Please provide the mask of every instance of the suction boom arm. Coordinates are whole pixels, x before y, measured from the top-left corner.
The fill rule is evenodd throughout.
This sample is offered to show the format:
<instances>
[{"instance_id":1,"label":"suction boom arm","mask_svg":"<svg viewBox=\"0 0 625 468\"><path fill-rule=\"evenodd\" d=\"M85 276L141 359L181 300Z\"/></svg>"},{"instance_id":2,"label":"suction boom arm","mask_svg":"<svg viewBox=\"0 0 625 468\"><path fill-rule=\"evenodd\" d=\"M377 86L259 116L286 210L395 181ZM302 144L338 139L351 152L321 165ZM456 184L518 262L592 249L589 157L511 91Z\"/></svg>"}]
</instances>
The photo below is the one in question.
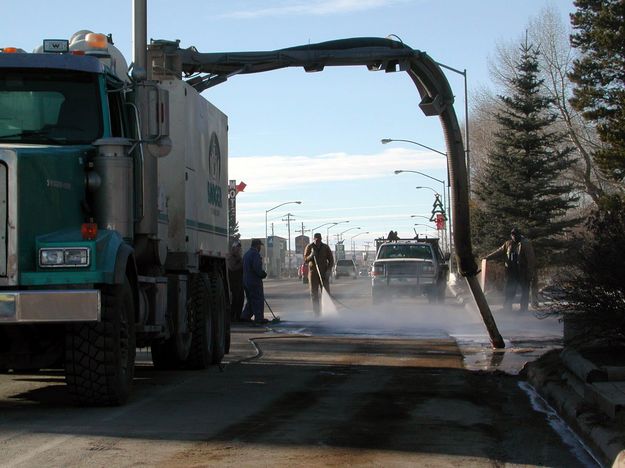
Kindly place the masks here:
<instances>
[{"instance_id":1,"label":"suction boom arm","mask_svg":"<svg viewBox=\"0 0 625 468\"><path fill-rule=\"evenodd\" d=\"M150 45L151 52L156 59L153 63L160 64L160 73L179 76L184 73L189 77L186 82L200 92L225 81L230 77L239 74L250 74L290 67L303 67L307 72L321 71L327 66L342 66L365 65L368 70L389 72L404 71L410 76L416 86L421 98L419 106L426 116L438 116L444 131L447 149L448 166L452 197L454 248L460 272L467 280L489 333L493 346L500 348L505 346L503 340L497 329L490 310L476 279L478 268L472 252L469 211L468 180L462 135L453 106L454 96L441 67L425 53L411 48L401 42L384 38L351 38L270 51L209 53L200 53L194 48L180 49L177 42L158 41Z\"/></svg>"}]
</instances>

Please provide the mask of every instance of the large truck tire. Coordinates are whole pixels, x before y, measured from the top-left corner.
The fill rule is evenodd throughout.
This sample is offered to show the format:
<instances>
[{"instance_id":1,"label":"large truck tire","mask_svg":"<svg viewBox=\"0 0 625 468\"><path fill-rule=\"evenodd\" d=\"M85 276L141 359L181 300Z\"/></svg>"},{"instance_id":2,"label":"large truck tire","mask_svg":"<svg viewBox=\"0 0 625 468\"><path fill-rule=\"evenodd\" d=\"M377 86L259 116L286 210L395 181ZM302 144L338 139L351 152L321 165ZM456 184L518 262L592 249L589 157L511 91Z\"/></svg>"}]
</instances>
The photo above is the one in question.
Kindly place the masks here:
<instances>
[{"instance_id":1,"label":"large truck tire","mask_svg":"<svg viewBox=\"0 0 625 468\"><path fill-rule=\"evenodd\" d=\"M220 364L226 352L226 336L228 332L226 328L226 310L227 306L224 285L221 273L217 272L209 276L210 286L210 305L212 312L212 329L213 335L212 346L212 364Z\"/></svg>"},{"instance_id":2,"label":"large truck tire","mask_svg":"<svg viewBox=\"0 0 625 468\"><path fill-rule=\"evenodd\" d=\"M189 325L192 333L190 352L186 362L186 368L191 369L206 369L213 361L213 322L211 302L211 279L204 273L191 275L190 280L189 303L191 320Z\"/></svg>"},{"instance_id":3,"label":"large truck tire","mask_svg":"<svg viewBox=\"0 0 625 468\"><path fill-rule=\"evenodd\" d=\"M104 285L101 290L102 309L101 314L101 321L96 323L72 324L67 327L65 353L66 382L70 393L80 404L105 406L120 405L126 402L131 392L135 363L136 344L135 335L135 311L132 290L126 277L124 283L116 285Z\"/></svg>"},{"instance_id":4,"label":"large truck tire","mask_svg":"<svg viewBox=\"0 0 625 468\"><path fill-rule=\"evenodd\" d=\"M173 329L170 337L163 341L151 343L151 352L153 364L156 369L163 370L170 370L185 369L187 366L187 360L191 351L193 332L193 325L195 310L193 304L192 294L194 294L193 286L190 282L189 291L189 298L185 310L181 310L176 312L173 317L170 325ZM179 325L180 321L178 316L179 312L187 315L182 320L186 323L186 330L180 330Z\"/></svg>"},{"instance_id":5,"label":"large truck tire","mask_svg":"<svg viewBox=\"0 0 625 468\"><path fill-rule=\"evenodd\" d=\"M155 342L150 345L151 349L151 354L154 367L159 370L169 370L184 369L187 358L189 354L191 338L191 333L186 334L182 334L174 332L174 336L162 342Z\"/></svg>"}]
</instances>

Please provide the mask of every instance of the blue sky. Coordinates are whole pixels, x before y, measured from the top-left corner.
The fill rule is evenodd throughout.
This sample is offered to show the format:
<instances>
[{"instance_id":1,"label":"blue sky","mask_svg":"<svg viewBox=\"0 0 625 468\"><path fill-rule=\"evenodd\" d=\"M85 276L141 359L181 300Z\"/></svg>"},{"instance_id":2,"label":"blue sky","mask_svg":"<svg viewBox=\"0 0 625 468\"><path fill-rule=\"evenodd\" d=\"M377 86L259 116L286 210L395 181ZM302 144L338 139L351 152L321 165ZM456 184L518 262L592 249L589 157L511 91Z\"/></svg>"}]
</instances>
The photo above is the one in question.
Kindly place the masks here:
<instances>
[{"instance_id":1,"label":"blue sky","mask_svg":"<svg viewBox=\"0 0 625 468\"><path fill-rule=\"evenodd\" d=\"M434 198L431 190L417 190L414 186L429 186L438 190L441 185L417 174L393 174L394 169L417 170L440 180L446 177L444 157L411 144L380 145L380 138L410 139L445 152L442 131L437 117L425 117L418 108L419 96L406 73L369 72L363 67L326 68L322 73L306 73L299 68L236 77L202 94L229 116L229 177L247 183L247 189L237 197L238 216L242 237L264 237L265 211L283 202L301 200L302 205L289 204L268 213L270 233L273 222L275 235L287 236L284 214L293 213L292 231L312 228L328 222L343 222L330 229L330 237L348 229L343 238L370 231L353 239L361 244L394 229L402 236L414 235L412 214L429 215ZM520 41L530 20L537 17L546 6L554 6L568 23L568 15L574 8L571 0L186 0L178 1L148 0L148 39L180 39L182 47L194 46L201 52L268 50L349 37L384 37L394 34L411 47L428 53L434 60L467 72L469 95L484 87L493 88L488 70L497 45ZM34 49L45 38L67 38L80 29L112 34L116 45L131 61L131 0L115 0L104 3L67 0L63 2L4 2L0 19L0 45ZM464 83L461 75L447 72L455 96L457 117L464 122ZM420 233L434 232L418 225ZM319 230L326 236L326 226Z\"/></svg>"}]
</instances>

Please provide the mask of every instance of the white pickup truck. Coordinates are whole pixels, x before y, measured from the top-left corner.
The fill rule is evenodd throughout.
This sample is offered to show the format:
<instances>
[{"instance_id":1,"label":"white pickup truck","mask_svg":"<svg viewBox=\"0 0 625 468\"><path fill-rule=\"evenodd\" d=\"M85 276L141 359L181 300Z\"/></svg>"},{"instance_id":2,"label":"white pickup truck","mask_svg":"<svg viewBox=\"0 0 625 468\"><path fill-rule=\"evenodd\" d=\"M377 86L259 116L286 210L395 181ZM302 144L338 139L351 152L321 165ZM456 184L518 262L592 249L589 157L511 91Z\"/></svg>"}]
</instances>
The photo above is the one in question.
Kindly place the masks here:
<instances>
[{"instance_id":1,"label":"white pickup truck","mask_svg":"<svg viewBox=\"0 0 625 468\"><path fill-rule=\"evenodd\" d=\"M447 283L449 275L448 255L443 254L438 243L438 239L424 239L420 240L403 240L383 242L378 244L377 254L371 270L372 282L372 303L379 303L395 294L405 294L415 296L425 294L430 302L444 302Z\"/></svg>"}]
</instances>

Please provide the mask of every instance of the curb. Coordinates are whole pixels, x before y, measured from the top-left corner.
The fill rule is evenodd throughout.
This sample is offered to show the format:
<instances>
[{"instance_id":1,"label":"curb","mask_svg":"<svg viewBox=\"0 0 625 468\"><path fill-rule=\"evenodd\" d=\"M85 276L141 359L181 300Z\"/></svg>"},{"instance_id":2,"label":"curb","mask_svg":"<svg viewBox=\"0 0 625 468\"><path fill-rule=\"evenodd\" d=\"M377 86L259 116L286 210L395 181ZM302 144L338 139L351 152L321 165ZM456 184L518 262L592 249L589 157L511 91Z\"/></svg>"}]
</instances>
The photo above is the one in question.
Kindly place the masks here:
<instances>
[{"instance_id":1,"label":"curb","mask_svg":"<svg viewBox=\"0 0 625 468\"><path fill-rule=\"evenodd\" d=\"M528 381L541 396L550 403L557 412L577 434L604 465L619 468L625 468L625 427L616 420L611 419L580 394L586 384L579 379L574 373L570 372L561 358L559 350L553 350L534 362L527 364L524 373ZM571 359L570 354L567 359Z\"/></svg>"}]
</instances>

